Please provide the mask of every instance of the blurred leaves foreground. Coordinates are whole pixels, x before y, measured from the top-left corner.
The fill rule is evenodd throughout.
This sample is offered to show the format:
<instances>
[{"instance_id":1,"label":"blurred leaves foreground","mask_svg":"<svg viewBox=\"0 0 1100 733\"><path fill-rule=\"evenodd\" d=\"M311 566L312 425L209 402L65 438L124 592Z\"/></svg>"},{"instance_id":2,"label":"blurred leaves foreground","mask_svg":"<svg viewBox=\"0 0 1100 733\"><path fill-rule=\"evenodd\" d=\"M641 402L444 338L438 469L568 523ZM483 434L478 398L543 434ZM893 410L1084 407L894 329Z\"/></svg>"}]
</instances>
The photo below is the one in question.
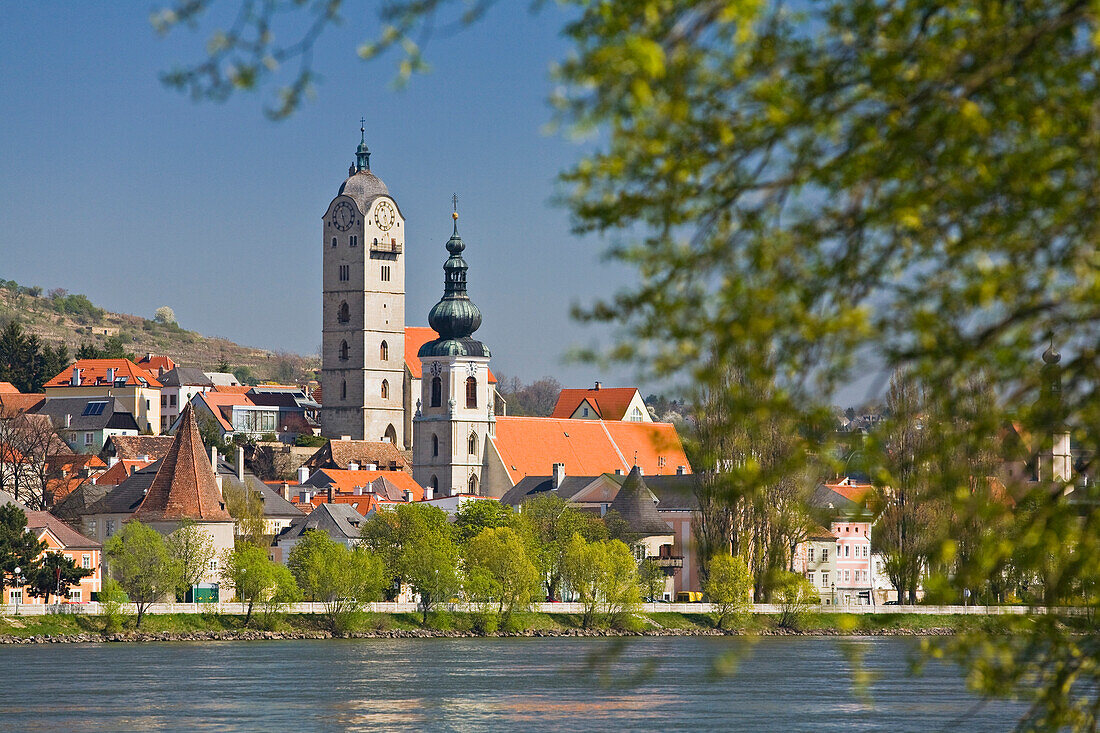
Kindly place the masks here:
<instances>
[{"instance_id":1,"label":"blurred leaves foreground","mask_svg":"<svg viewBox=\"0 0 1100 733\"><path fill-rule=\"evenodd\" d=\"M1090 476L1100 422L1095 398L1100 272L1097 248L1100 123L1095 2L854 0L784 3L759 0L562 0L573 53L555 69L557 121L574 133L600 132L592 151L562 175L576 229L607 237L610 257L636 269L636 284L577 313L582 319L619 324L621 338L602 356L627 361L652 376L687 384L702 417L696 421L695 467L708 470L706 501L722 517L710 546L748 556L758 599L770 592L756 558L777 534L746 529L783 523L768 511L787 502L803 482L839 468L831 405L838 387L894 373L896 422L868 441L868 470L873 471L903 549L894 574L901 580L923 567L928 595L943 600L1021 600L1081 612L1069 625L1064 614L1007 619L926 649L964 662L974 687L990 695L1026 695L1034 705L1020 727L1095 729L1097 722L1097 503L1090 482L1050 471L1056 437L1071 433L1079 471ZM166 80L201 96L260 85L303 46L275 47L269 23L245 39L253 20L282 9L307 15L305 45L341 12L341 2L242 3L242 16L213 41L203 65L177 71ZM400 77L424 68L420 48L432 30L475 21L494 4L475 0L393 0L379 10L383 28L359 50L366 59L396 48ZM210 2L182 2L154 17L161 30L199 18ZM292 113L311 79L300 76L282 94L272 116ZM1054 344L1064 354L1040 370L1039 354Z\"/></svg>"}]
</instances>

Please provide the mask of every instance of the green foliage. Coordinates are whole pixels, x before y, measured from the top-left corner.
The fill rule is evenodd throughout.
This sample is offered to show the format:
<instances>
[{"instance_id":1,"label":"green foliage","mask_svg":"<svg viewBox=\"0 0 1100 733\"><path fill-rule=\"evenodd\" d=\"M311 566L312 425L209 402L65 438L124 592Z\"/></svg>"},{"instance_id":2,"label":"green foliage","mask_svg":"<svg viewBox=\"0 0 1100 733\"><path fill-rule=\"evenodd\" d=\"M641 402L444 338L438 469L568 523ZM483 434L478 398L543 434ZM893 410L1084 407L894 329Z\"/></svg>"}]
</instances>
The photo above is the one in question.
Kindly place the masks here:
<instances>
[{"instance_id":1,"label":"green foliage","mask_svg":"<svg viewBox=\"0 0 1100 733\"><path fill-rule=\"evenodd\" d=\"M63 342L55 345L43 344L34 334L27 334L18 322L12 320L0 332L0 381L10 381L20 392L33 393L41 392L44 383L66 369L71 364L67 347Z\"/></svg>"},{"instance_id":2,"label":"green foliage","mask_svg":"<svg viewBox=\"0 0 1100 733\"><path fill-rule=\"evenodd\" d=\"M329 537L325 532L307 531L290 552L287 565L298 587L308 600L323 602L326 619L331 630L337 633L347 632L358 624L363 604L380 600L386 581L381 560L363 547L357 547L353 550Z\"/></svg>"},{"instance_id":3,"label":"green foliage","mask_svg":"<svg viewBox=\"0 0 1100 733\"><path fill-rule=\"evenodd\" d=\"M666 586L666 577L662 569L657 564L653 558L645 558L638 565L638 575L639 587L642 598L647 602L661 600Z\"/></svg>"},{"instance_id":4,"label":"green foliage","mask_svg":"<svg viewBox=\"0 0 1100 733\"><path fill-rule=\"evenodd\" d=\"M154 319L158 324L176 324L176 317L172 308L168 306L162 306L156 309Z\"/></svg>"},{"instance_id":5,"label":"green foliage","mask_svg":"<svg viewBox=\"0 0 1100 733\"><path fill-rule=\"evenodd\" d=\"M511 507L496 500L483 500L479 501L468 501L459 509L454 518L453 526L456 542L461 546L465 547L472 539L480 534L484 529L504 527L511 522L513 514Z\"/></svg>"},{"instance_id":6,"label":"green foliage","mask_svg":"<svg viewBox=\"0 0 1100 733\"><path fill-rule=\"evenodd\" d=\"M750 599L751 582L746 564L742 558L728 555L718 555L710 559L708 578L703 585L703 590L715 610L716 627L720 629L728 629L732 624L741 622L748 608Z\"/></svg>"},{"instance_id":7,"label":"green foliage","mask_svg":"<svg viewBox=\"0 0 1100 733\"><path fill-rule=\"evenodd\" d=\"M232 373L237 380L243 385L256 385L260 381L251 368L247 366L241 366L232 370Z\"/></svg>"},{"instance_id":8,"label":"green foliage","mask_svg":"<svg viewBox=\"0 0 1100 733\"><path fill-rule=\"evenodd\" d=\"M223 494L227 511L236 521L236 537L239 541L252 544L257 547L265 548L271 543L271 536L267 534L267 527L262 496L245 485L226 479L223 483Z\"/></svg>"},{"instance_id":9,"label":"green foliage","mask_svg":"<svg viewBox=\"0 0 1100 733\"><path fill-rule=\"evenodd\" d=\"M29 578L35 575L39 564L39 558L46 547L46 543L39 540L26 530L27 522L26 516L20 508L11 503L0 506L0 598L3 594L6 587L18 587L20 578ZM15 568L19 569L18 575Z\"/></svg>"},{"instance_id":10,"label":"green foliage","mask_svg":"<svg viewBox=\"0 0 1100 733\"><path fill-rule=\"evenodd\" d=\"M565 551L574 534L579 534L588 541L606 538L606 529L597 518L583 513L556 494L547 493L539 495L524 502L519 512L513 519L513 527L527 543L529 554L544 580L548 600L556 600L562 576Z\"/></svg>"},{"instance_id":11,"label":"green foliage","mask_svg":"<svg viewBox=\"0 0 1100 733\"><path fill-rule=\"evenodd\" d=\"M123 525L122 530L108 539L103 547L110 573L137 608L136 627L140 628L146 611L151 604L171 595L177 587L180 571L178 564L173 558L162 536L152 528L132 519Z\"/></svg>"},{"instance_id":12,"label":"green foliage","mask_svg":"<svg viewBox=\"0 0 1100 733\"><path fill-rule=\"evenodd\" d=\"M328 441L328 439L318 435L312 435L303 433L296 436L294 445L300 447L313 447L318 448L324 446Z\"/></svg>"},{"instance_id":13,"label":"green foliage","mask_svg":"<svg viewBox=\"0 0 1100 733\"><path fill-rule=\"evenodd\" d=\"M215 559L216 555L212 536L191 520L185 520L171 533L165 539L166 549L177 570L176 600L182 601L193 586L201 583L206 576L210 562Z\"/></svg>"},{"instance_id":14,"label":"green foliage","mask_svg":"<svg viewBox=\"0 0 1100 733\"><path fill-rule=\"evenodd\" d=\"M60 552L45 552L36 566L27 576L28 588L31 596L43 598L48 602L52 595L57 603L66 598L70 587L79 584L82 578L92 575L92 570L78 567L74 559Z\"/></svg>"},{"instance_id":15,"label":"green foliage","mask_svg":"<svg viewBox=\"0 0 1100 733\"><path fill-rule=\"evenodd\" d=\"M778 571L772 584L775 591L775 601L779 608L777 623L780 628L796 630L801 628L808 613L816 609L820 601L816 588L802 575L787 571Z\"/></svg>"},{"instance_id":16,"label":"green foliage","mask_svg":"<svg viewBox=\"0 0 1100 733\"><path fill-rule=\"evenodd\" d=\"M574 534L566 546L563 565L563 579L583 606L582 626L590 629L596 622L602 610L602 620L613 626L622 626L636 609L640 601L636 562L628 546L618 540L603 540L590 543L578 534Z\"/></svg>"},{"instance_id":17,"label":"green foliage","mask_svg":"<svg viewBox=\"0 0 1100 733\"><path fill-rule=\"evenodd\" d=\"M103 318L105 311L93 305L89 299L84 294L66 294L62 289L51 291L51 304L55 311L74 317L85 323L97 323Z\"/></svg>"},{"instance_id":18,"label":"green foliage","mask_svg":"<svg viewBox=\"0 0 1100 733\"><path fill-rule=\"evenodd\" d=\"M248 605L245 621L246 626L251 622L255 602L264 603L264 628L271 628L276 615L289 604L300 599L301 593L290 570L285 566L269 559L264 549L250 544L244 544L227 553L223 559L223 581L234 590L238 599Z\"/></svg>"},{"instance_id":19,"label":"green foliage","mask_svg":"<svg viewBox=\"0 0 1100 733\"><path fill-rule=\"evenodd\" d=\"M514 611L524 609L538 590L541 584L537 569L528 557L523 541L515 531L506 526L485 528L467 544L465 555L466 591L471 600L496 607L496 612L502 625L507 626Z\"/></svg>"},{"instance_id":20,"label":"green foliage","mask_svg":"<svg viewBox=\"0 0 1100 733\"><path fill-rule=\"evenodd\" d=\"M98 596L103 622L103 632L107 634L121 632L125 617L123 610L123 605L128 600L119 583L108 575L103 578Z\"/></svg>"}]
</instances>

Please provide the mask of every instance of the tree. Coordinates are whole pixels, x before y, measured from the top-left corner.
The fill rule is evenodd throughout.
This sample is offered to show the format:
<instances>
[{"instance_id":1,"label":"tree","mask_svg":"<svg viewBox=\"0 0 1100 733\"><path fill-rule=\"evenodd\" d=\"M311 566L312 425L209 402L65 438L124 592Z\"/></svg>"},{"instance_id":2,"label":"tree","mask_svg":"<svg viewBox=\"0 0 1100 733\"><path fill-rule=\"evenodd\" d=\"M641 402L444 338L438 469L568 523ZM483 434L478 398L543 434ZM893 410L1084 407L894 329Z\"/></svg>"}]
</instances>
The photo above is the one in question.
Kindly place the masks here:
<instances>
[{"instance_id":1,"label":"tree","mask_svg":"<svg viewBox=\"0 0 1100 733\"><path fill-rule=\"evenodd\" d=\"M474 598L496 605L496 610L502 625L507 626L513 612L529 603L533 595L541 585L537 569L528 557L522 540L515 531L506 526L485 528L467 544L465 556L465 569Z\"/></svg>"},{"instance_id":2,"label":"tree","mask_svg":"<svg viewBox=\"0 0 1100 733\"><path fill-rule=\"evenodd\" d=\"M220 373L229 373L231 370L231 366L226 359L224 355L221 355L217 364L214 370Z\"/></svg>"},{"instance_id":3,"label":"tree","mask_svg":"<svg viewBox=\"0 0 1100 733\"><path fill-rule=\"evenodd\" d=\"M717 628L725 629L745 613L748 607L751 584L747 567L742 558L725 555L715 555L708 564L709 570L708 576L702 588L715 610Z\"/></svg>"},{"instance_id":4,"label":"tree","mask_svg":"<svg viewBox=\"0 0 1100 733\"><path fill-rule=\"evenodd\" d=\"M319 601L324 604L327 623L334 632L343 633L353 628L363 604L379 600L386 581L381 560L361 546L353 550L329 537L327 533L311 530L294 546L288 559L288 567L302 593L312 601Z\"/></svg>"},{"instance_id":5,"label":"tree","mask_svg":"<svg viewBox=\"0 0 1100 733\"><path fill-rule=\"evenodd\" d=\"M248 604L245 622L246 627L251 622L255 602L265 603L265 626L269 626L273 615L279 608L295 601L301 594L289 569L283 565L270 560L264 550L254 545L243 544L224 555L222 576L225 583L234 590L240 602Z\"/></svg>"},{"instance_id":6,"label":"tree","mask_svg":"<svg viewBox=\"0 0 1100 733\"><path fill-rule=\"evenodd\" d=\"M176 317L172 308L168 306L162 306L156 309L154 319L158 323L168 325L172 325L177 323Z\"/></svg>"},{"instance_id":7,"label":"tree","mask_svg":"<svg viewBox=\"0 0 1100 733\"><path fill-rule=\"evenodd\" d=\"M639 588L643 600L649 602L661 600L666 587L667 577L662 569L653 558L647 557L640 562L637 569Z\"/></svg>"},{"instance_id":8,"label":"tree","mask_svg":"<svg viewBox=\"0 0 1100 733\"><path fill-rule=\"evenodd\" d=\"M512 508L508 505L496 500L484 500L482 501L468 501L462 505L455 515L453 524L455 536L455 540L460 546L464 547L484 530L490 528L506 527L511 521L513 514Z\"/></svg>"},{"instance_id":9,"label":"tree","mask_svg":"<svg viewBox=\"0 0 1100 733\"><path fill-rule=\"evenodd\" d=\"M613 625L622 625L626 616L635 609L640 601L636 562L629 548L619 540L604 540L588 543L578 534L574 534L567 544L564 556L563 578L572 592L576 594L583 607L582 624L584 628L591 628L597 619L598 612L603 609L605 621Z\"/></svg>"},{"instance_id":10,"label":"tree","mask_svg":"<svg viewBox=\"0 0 1100 733\"><path fill-rule=\"evenodd\" d=\"M7 587L19 587L21 579L33 577L39 564L39 558L46 548L46 543L37 539L33 534L27 531L27 519L25 513L17 506L13 504L0 505L0 599Z\"/></svg>"},{"instance_id":11,"label":"tree","mask_svg":"<svg viewBox=\"0 0 1100 733\"><path fill-rule=\"evenodd\" d=\"M774 581L775 595L779 609L777 623L779 627L796 630L800 627L807 613L817 605L820 601L817 591L811 583L804 577L797 573L786 571L778 571Z\"/></svg>"},{"instance_id":12,"label":"tree","mask_svg":"<svg viewBox=\"0 0 1100 733\"><path fill-rule=\"evenodd\" d=\"M235 481L225 480L223 484L223 493L227 511L236 521L236 535L238 540L252 544L258 547L267 547L271 541L271 536L268 532L262 495L246 486L248 484L238 485Z\"/></svg>"},{"instance_id":13,"label":"tree","mask_svg":"<svg viewBox=\"0 0 1100 733\"><path fill-rule=\"evenodd\" d=\"M74 560L60 552L46 552L41 558L38 564L27 577L30 595L43 598L48 602L51 596L60 599L67 597L69 589L74 585L78 585L82 579L91 575L93 571L78 567Z\"/></svg>"},{"instance_id":14,"label":"tree","mask_svg":"<svg viewBox=\"0 0 1100 733\"><path fill-rule=\"evenodd\" d=\"M552 601L557 599L559 586L563 573L563 564L565 551L574 534L578 534L589 541L606 537L606 530L598 519L585 515L558 495L548 493L526 500L513 521L513 528L528 541L531 557L539 570L546 588L547 598Z\"/></svg>"},{"instance_id":15,"label":"tree","mask_svg":"<svg viewBox=\"0 0 1100 733\"><path fill-rule=\"evenodd\" d=\"M207 577L211 562L217 557L212 536L191 520L183 520L177 528L165 538L165 546L169 556L176 569L176 577L177 581L176 596L178 600L183 600L188 592Z\"/></svg>"},{"instance_id":16,"label":"tree","mask_svg":"<svg viewBox=\"0 0 1100 733\"><path fill-rule=\"evenodd\" d=\"M175 592L179 582L180 572L179 564L172 556L162 536L152 528L132 519L124 525L121 531L109 538L103 547L110 573L137 608L136 627L140 628L145 613L151 604Z\"/></svg>"}]
</instances>

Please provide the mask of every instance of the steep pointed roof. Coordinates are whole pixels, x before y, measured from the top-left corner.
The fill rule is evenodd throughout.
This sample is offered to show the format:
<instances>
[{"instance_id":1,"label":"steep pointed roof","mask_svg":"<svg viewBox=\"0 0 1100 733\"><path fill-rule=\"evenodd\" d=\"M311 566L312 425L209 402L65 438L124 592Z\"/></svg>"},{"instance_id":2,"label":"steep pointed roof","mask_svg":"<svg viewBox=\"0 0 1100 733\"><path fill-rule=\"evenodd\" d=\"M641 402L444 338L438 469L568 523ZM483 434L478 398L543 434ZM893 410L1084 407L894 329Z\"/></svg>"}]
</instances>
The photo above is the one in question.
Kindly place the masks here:
<instances>
[{"instance_id":1,"label":"steep pointed roof","mask_svg":"<svg viewBox=\"0 0 1100 733\"><path fill-rule=\"evenodd\" d=\"M609 506L609 511L615 511L626 521L631 532L644 536L669 535L674 532L660 517L656 508L655 497L645 484L638 466L634 466L623 483L618 493Z\"/></svg>"},{"instance_id":2,"label":"steep pointed roof","mask_svg":"<svg viewBox=\"0 0 1100 733\"><path fill-rule=\"evenodd\" d=\"M185 408L174 440L141 504L132 517L141 522L190 520L205 522L233 521L226 509L202 442L192 408L189 403Z\"/></svg>"}]
</instances>

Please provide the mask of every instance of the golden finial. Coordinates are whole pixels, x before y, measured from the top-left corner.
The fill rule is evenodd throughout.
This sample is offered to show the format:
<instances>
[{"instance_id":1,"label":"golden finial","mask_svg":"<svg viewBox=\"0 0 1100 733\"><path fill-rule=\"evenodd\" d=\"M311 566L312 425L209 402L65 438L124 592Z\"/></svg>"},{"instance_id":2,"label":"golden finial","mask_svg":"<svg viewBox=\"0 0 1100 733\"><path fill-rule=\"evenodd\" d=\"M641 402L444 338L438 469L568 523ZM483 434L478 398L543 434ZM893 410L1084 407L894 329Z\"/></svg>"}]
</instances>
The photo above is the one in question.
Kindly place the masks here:
<instances>
[{"instance_id":1,"label":"golden finial","mask_svg":"<svg viewBox=\"0 0 1100 733\"><path fill-rule=\"evenodd\" d=\"M460 217L457 212L457 194L455 193L452 197L453 207L454 209L452 215L453 219L456 220Z\"/></svg>"}]
</instances>

